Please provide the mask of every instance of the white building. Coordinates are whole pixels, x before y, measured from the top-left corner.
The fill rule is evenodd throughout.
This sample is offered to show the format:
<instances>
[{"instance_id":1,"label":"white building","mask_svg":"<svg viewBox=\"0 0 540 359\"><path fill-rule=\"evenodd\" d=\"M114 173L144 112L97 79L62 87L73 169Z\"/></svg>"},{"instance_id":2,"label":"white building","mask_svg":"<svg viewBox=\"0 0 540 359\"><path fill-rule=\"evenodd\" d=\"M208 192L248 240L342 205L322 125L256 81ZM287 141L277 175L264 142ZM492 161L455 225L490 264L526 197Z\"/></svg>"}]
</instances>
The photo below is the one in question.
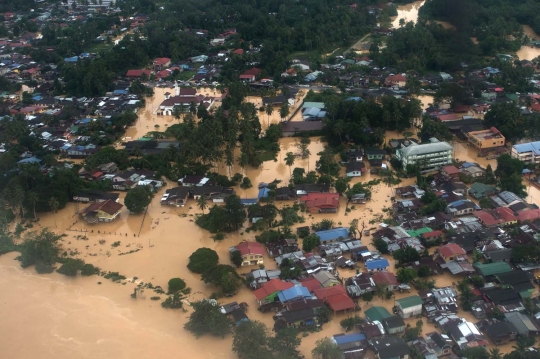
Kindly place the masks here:
<instances>
[{"instance_id":1,"label":"white building","mask_svg":"<svg viewBox=\"0 0 540 359\"><path fill-rule=\"evenodd\" d=\"M440 142L436 139L430 139L431 143L418 145L414 143L407 147L398 149L396 152L396 157L401 161L404 168L408 165L419 165L421 172L428 172L435 171L442 167L452 163L454 151L452 146L446 142Z\"/></svg>"}]
</instances>

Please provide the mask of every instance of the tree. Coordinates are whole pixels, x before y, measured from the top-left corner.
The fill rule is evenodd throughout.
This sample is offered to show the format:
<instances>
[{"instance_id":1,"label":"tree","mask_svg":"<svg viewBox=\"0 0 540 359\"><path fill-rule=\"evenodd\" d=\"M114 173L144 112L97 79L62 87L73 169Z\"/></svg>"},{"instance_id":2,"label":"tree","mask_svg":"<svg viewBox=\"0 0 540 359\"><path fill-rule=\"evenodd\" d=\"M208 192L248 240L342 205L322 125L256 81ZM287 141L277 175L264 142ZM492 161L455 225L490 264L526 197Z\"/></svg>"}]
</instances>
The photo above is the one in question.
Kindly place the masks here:
<instances>
[{"instance_id":1,"label":"tree","mask_svg":"<svg viewBox=\"0 0 540 359\"><path fill-rule=\"evenodd\" d=\"M79 270L83 270L82 269L85 264L83 260L79 259L71 258L67 258L61 266L57 271L59 273L68 276L76 276Z\"/></svg>"},{"instance_id":2,"label":"tree","mask_svg":"<svg viewBox=\"0 0 540 359\"><path fill-rule=\"evenodd\" d=\"M186 288L186 284L185 281L180 278L173 278L168 281L168 294L172 294L185 289Z\"/></svg>"},{"instance_id":3,"label":"tree","mask_svg":"<svg viewBox=\"0 0 540 359\"><path fill-rule=\"evenodd\" d=\"M359 220L357 219L353 219L349 224L349 234L356 238L357 234L360 231L358 230Z\"/></svg>"},{"instance_id":4,"label":"tree","mask_svg":"<svg viewBox=\"0 0 540 359\"><path fill-rule=\"evenodd\" d=\"M206 197L204 194L200 196L199 197L197 200L197 205L204 215L204 210L209 207L208 206L206 201Z\"/></svg>"},{"instance_id":5,"label":"tree","mask_svg":"<svg viewBox=\"0 0 540 359\"><path fill-rule=\"evenodd\" d=\"M313 359L342 359L343 355L337 344L331 339L326 337L318 340L315 347L312 351L312 355Z\"/></svg>"},{"instance_id":6,"label":"tree","mask_svg":"<svg viewBox=\"0 0 540 359\"><path fill-rule=\"evenodd\" d=\"M240 287L241 283L240 278L234 267L227 265L217 265L213 267L208 269L202 273L201 280L206 283L211 284L217 287L220 287L225 294L233 294Z\"/></svg>"},{"instance_id":7,"label":"tree","mask_svg":"<svg viewBox=\"0 0 540 359\"><path fill-rule=\"evenodd\" d=\"M27 234L20 250L21 254L17 258L21 263L21 267L25 268L31 265L40 263L49 266L53 266L56 262L59 256L60 250L60 241L62 236L54 233L45 228L40 232L31 232Z\"/></svg>"},{"instance_id":8,"label":"tree","mask_svg":"<svg viewBox=\"0 0 540 359\"><path fill-rule=\"evenodd\" d=\"M489 352L489 359L502 359L502 356L500 352L500 349L496 348L491 348Z\"/></svg>"},{"instance_id":9,"label":"tree","mask_svg":"<svg viewBox=\"0 0 540 359\"><path fill-rule=\"evenodd\" d=\"M246 321L248 322L243 322L236 327L234 331L233 344L232 349L237 354L240 359L269 359L273 357L272 353L268 345L268 339L270 335L266 326L262 323L258 321Z\"/></svg>"},{"instance_id":10,"label":"tree","mask_svg":"<svg viewBox=\"0 0 540 359\"><path fill-rule=\"evenodd\" d=\"M427 277L431 275L431 271L429 267L425 266L421 266L418 270L418 277L423 278Z\"/></svg>"},{"instance_id":11,"label":"tree","mask_svg":"<svg viewBox=\"0 0 540 359\"><path fill-rule=\"evenodd\" d=\"M234 250L230 252L230 257L231 261L237 268L241 266L243 261L243 259L240 251L236 250Z\"/></svg>"},{"instance_id":12,"label":"tree","mask_svg":"<svg viewBox=\"0 0 540 359\"><path fill-rule=\"evenodd\" d=\"M316 247L320 245L320 237L313 233L304 238L302 242L302 249L307 252L309 252L316 248Z\"/></svg>"},{"instance_id":13,"label":"tree","mask_svg":"<svg viewBox=\"0 0 540 359\"><path fill-rule=\"evenodd\" d=\"M285 102L281 107L279 110L279 114L280 114L281 121L288 116L290 112L289 109L288 103Z\"/></svg>"},{"instance_id":14,"label":"tree","mask_svg":"<svg viewBox=\"0 0 540 359\"><path fill-rule=\"evenodd\" d=\"M295 157L293 153L291 152L287 152L285 159L285 163L288 167L289 165L290 172L290 176L292 182L292 175L291 168L295 161Z\"/></svg>"},{"instance_id":15,"label":"tree","mask_svg":"<svg viewBox=\"0 0 540 359\"><path fill-rule=\"evenodd\" d=\"M269 339L269 345L270 349L274 352L277 358L290 358L292 359L297 358L299 359L303 357L298 350L301 340L298 336L298 329L291 327L286 327L288 328L283 328L277 331L274 337Z\"/></svg>"},{"instance_id":16,"label":"tree","mask_svg":"<svg viewBox=\"0 0 540 359\"><path fill-rule=\"evenodd\" d=\"M180 294L179 295L178 291L167 297L166 300L161 303L161 306L164 308L174 309L178 309L182 308L183 304Z\"/></svg>"},{"instance_id":17,"label":"tree","mask_svg":"<svg viewBox=\"0 0 540 359\"><path fill-rule=\"evenodd\" d=\"M346 192L346 191L348 187L348 183L350 182L351 178L349 177L340 177L335 181L335 185L334 186L337 192L341 195Z\"/></svg>"},{"instance_id":18,"label":"tree","mask_svg":"<svg viewBox=\"0 0 540 359\"><path fill-rule=\"evenodd\" d=\"M203 300L202 301L194 302L192 304L193 311L190 315L189 320L185 323L184 328L194 334L197 338L207 333L216 336L224 337L232 331L233 322L226 316L221 313L220 306L215 301Z\"/></svg>"},{"instance_id":19,"label":"tree","mask_svg":"<svg viewBox=\"0 0 540 359\"><path fill-rule=\"evenodd\" d=\"M340 321L340 324L343 329L347 332L355 328L356 325L362 323L363 321L364 320L357 315L356 315L352 317L348 317Z\"/></svg>"},{"instance_id":20,"label":"tree","mask_svg":"<svg viewBox=\"0 0 540 359\"><path fill-rule=\"evenodd\" d=\"M373 293L369 291L367 291L363 293L361 297L366 303L368 303L373 300Z\"/></svg>"},{"instance_id":21,"label":"tree","mask_svg":"<svg viewBox=\"0 0 540 359\"><path fill-rule=\"evenodd\" d=\"M189 260L187 266L190 271L200 274L217 265L219 258L218 254L212 249L203 247L198 249L190 255Z\"/></svg>"},{"instance_id":22,"label":"tree","mask_svg":"<svg viewBox=\"0 0 540 359\"><path fill-rule=\"evenodd\" d=\"M126 194L124 202L127 208L131 213L138 214L142 213L150 203L152 198L152 193L149 187L145 186L138 186L128 191L128 193Z\"/></svg>"},{"instance_id":23,"label":"tree","mask_svg":"<svg viewBox=\"0 0 540 359\"><path fill-rule=\"evenodd\" d=\"M27 194L27 198L33 210L34 219L37 219L36 212L36 204L38 203L39 199L39 197L37 193L33 191L29 191Z\"/></svg>"},{"instance_id":24,"label":"tree","mask_svg":"<svg viewBox=\"0 0 540 359\"><path fill-rule=\"evenodd\" d=\"M265 107L265 111L267 115L267 128L269 125L269 117L273 114L274 110L272 104L268 103Z\"/></svg>"},{"instance_id":25,"label":"tree","mask_svg":"<svg viewBox=\"0 0 540 359\"><path fill-rule=\"evenodd\" d=\"M59 203L57 199L55 197L51 197L48 202L49 206L53 212L54 221L55 223L55 228L56 226L56 222L55 215L59 207Z\"/></svg>"},{"instance_id":26,"label":"tree","mask_svg":"<svg viewBox=\"0 0 540 359\"><path fill-rule=\"evenodd\" d=\"M487 351L484 347L471 347L473 348L468 348L462 351L462 352L461 356L466 358L469 359L489 359L489 355Z\"/></svg>"},{"instance_id":27,"label":"tree","mask_svg":"<svg viewBox=\"0 0 540 359\"><path fill-rule=\"evenodd\" d=\"M400 283L409 283L414 280L417 276L417 273L415 269L411 268L400 268L397 272L397 278Z\"/></svg>"}]
</instances>

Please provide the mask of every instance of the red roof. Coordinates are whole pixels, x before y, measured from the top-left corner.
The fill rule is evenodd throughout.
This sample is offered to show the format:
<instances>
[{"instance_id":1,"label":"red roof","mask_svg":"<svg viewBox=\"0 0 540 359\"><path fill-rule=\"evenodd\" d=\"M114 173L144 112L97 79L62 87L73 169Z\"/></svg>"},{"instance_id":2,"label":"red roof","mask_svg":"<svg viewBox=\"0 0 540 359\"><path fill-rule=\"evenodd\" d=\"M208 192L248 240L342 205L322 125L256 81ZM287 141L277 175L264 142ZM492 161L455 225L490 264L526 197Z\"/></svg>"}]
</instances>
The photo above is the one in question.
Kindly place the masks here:
<instances>
[{"instance_id":1,"label":"red roof","mask_svg":"<svg viewBox=\"0 0 540 359\"><path fill-rule=\"evenodd\" d=\"M540 112L540 104L538 103L536 103L531 106L531 110L535 111Z\"/></svg>"},{"instance_id":2,"label":"red roof","mask_svg":"<svg viewBox=\"0 0 540 359\"><path fill-rule=\"evenodd\" d=\"M456 114L446 114L444 115L440 115L436 117L441 121L452 121L460 119L458 118L460 117Z\"/></svg>"},{"instance_id":3,"label":"red roof","mask_svg":"<svg viewBox=\"0 0 540 359\"><path fill-rule=\"evenodd\" d=\"M244 54L244 50L242 49L237 49L233 51L233 53L238 55L242 55Z\"/></svg>"},{"instance_id":4,"label":"red roof","mask_svg":"<svg viewBox=\"0 0 540 359\"><path fill-rule=\"evenodd\" d=\"M459 170L453 165L450 165L443 167L443 171L447 173L448 175L459 174Z\"/></svg>"},{"instance_id":5,"label":"red roof","mask_svg":"<svg viewBox=\"0 0 540 359\"><path fill-rule=\"evenodd\" d=\"M153 72L149 70L128 70L126 74L126 77L140 77L144 74L146 74L148 77Z\"/></svg>"},{"instance_id":6,"label":"red roof","mask_svg":"<svg viewBox=\"0 0 540 359\"><path fill-rule=\"evenodd\" d=\"M339 294L343 294L347 292L346 291L345 288L341 285L336 285L329 287L325 288L321 288L314 290L314 293L317 298L322 300L326 300L328 297Z\"/></svg>"},{"instance_id":7,"label":"red roof","mask_svg":"<svg viewBox=\"0 0 540 359\"><path fill-rule=\"evenodd\" d=\"M92 203L82 211L86 214L88 213L100 210L110 215L112 215L120 211L123 207L123 205L119 203L112 200L107 200L103 202Z\"/></svg>"},{"instance_id":8,"label":"red roof","mask_svg":"<svg viewBox=\"0 0 540 359\"><path fill-rule=\"evenodd\" d=\"M314 293L318 299L324 300L331 308L334 311L339 311L349 309L354 309L355 305L351 298L346 294L344 287L340 285L330 287L326 288L322 288L314 290Z\"/></svg>"},{"instance_id":9,"label":"red roof","mask_svg":"<svg viewBox=\"0 0 540 359\"><path fill-rule=\"evenodd\" d=\"M308 208L318 207L329 208L335 208L339 207L339 193L310 193L301 197L301 201L305 203Z\"/></svg>"},{"instance_id":10,"label":"red roof","mask_svg":"<svg viewBox=\"0 0 540 359\"><path fill-rule=\"evenodd\" d=\"M465 255L466 251L458 245L454 243L449 243L449 244L442 246L438 249L439 253L445 257L451 257L457 255Z\"/></svg>"},{"instance_id":11,"label":"red roof","mask_svg":"<svg viewBox=\"0 0 540 359\"><path fill-rule=\"evenodd\" d=\"M498 216L506 222L516 221L517 219L518 218L514 215L513 211L506 207L500 207L495 209L492 211L498 215Z\"/></svg>"},{"instance_id":12,"label":"red roof","mask_svg":"<svg viewBox=\"0 0 540 359\"><path fill-rule=\"evenodd\" d=\"M438 230L434 231L428 232L422 234L422 238L426 239L438 237L442 235L442 231Z\"/></svg>"},{"instance_id":13,"label":"red roof","mask_svg":"<svg viewBox=\"0 0 540 359\"><path fill-rule=\"evenodd\" d=\"M238 77L241 79L254 79L255 77L255 75L249 74L243 74Z\"/></svg>"},{"instance_id":14,"label":"red roof","mask_svg":"<svg viewBox=\"0 0 540 359\"><path fill-rule=\"evenodd\" d=\"M153 62L154 65L161 65L166 64L166 63L171 61L171 59L169 58L156 58Z\"/></svg>"},{"instance_id":15,"label":"red roof","mask_svg":"<svg viewBox=\"0 0 540 359\"><path fill-rule=\"evenodd\" d=\"M242 256L249 254L253 254L264 255L265 252L264 247L261 243L255 242L242 242L236 246L236 249L241 252Z\"/></svg>"},{"instance_id":16,"label":"red roof","mask_svg":"<svg viewBox=\"0 0 540 359\"><path fill-rule=\"evenodd\" d=\"M497 219L490 213L483 210L481 210L473 213L476 217L480 219L483 224L487 226L491 226L499 224L503 221Z\"/></svg>"},{"instance_id":17,"label":"red roof","mask_svg":"<svg viewBox=\"0 0 540 359\"><path fill-rule=\"evenodd\" d=\"M393 273L387 272L375 272L372 277L375 283L377 284L394 285L398 285L400 284L396 277Z\"/></svg>"},{"instance_id":18,"label":"red roof","mask_svg":"<svg viewBox=\"0 0 540 359\"><path fill-rule=\"evenodd\" d=\"M253 68L248 70L247 70L242 74L247 75L251 75L258 76L262 71L262 70L257 68Z\"/></svg>"},{"instance_id":19,"label":"red roof","mask_svg":"<svg viewBox=\"0 0 540 359\"><path fill-rule=\"evenodd\" d=\"M94 178L98 178L102 176L103 174L103 172L99 171L94 172L91 176Z\"/></svg>"},{"instance_id":20,"label":"red roof","mask_svg":"<svg viewBox=\"0 0 540 359\"><path fill-rule=\"evenodd\" d=\"M299 281L303 286L309 290L309 292L313 292L317 289L320 289L320 283L316 278L312 277L307 277L309 278L298 279L298 283Z\"/></svg>"},{"instance_id":21,"label":"red roof","mask_svg":"<svg viewBox=\"0 0 540 359\"><path fill-rule=\"evenodd\" d=\"M395 75L389 76L386 79L387 82L405 82L407 80L406 77L400 74Z\"/></svg>"},{"instance_id":22,"label":"red roof","mask_svg":"<svg viewBox=\"0 0 540 359\"><path fill-rule=\"evenodd\" d=\"M539 218L540 218L540 209L536 209L532 210L525 211L518 213L518 219L520 222L529 221Z\"/></svg>"},{"instance_id":23,"label":"red roof","mask_svg":"<svg viewBox=\"0 0 540 359\"><path fill-rule=\"evenodd\" d=\"M294 284L290 282L285 282L279 279L273 279L266 283L260 288L254 291L254 294L257 300L261 300L265 298L274 293L288 289L294 286Z\"/></svg>"}]
</instances>

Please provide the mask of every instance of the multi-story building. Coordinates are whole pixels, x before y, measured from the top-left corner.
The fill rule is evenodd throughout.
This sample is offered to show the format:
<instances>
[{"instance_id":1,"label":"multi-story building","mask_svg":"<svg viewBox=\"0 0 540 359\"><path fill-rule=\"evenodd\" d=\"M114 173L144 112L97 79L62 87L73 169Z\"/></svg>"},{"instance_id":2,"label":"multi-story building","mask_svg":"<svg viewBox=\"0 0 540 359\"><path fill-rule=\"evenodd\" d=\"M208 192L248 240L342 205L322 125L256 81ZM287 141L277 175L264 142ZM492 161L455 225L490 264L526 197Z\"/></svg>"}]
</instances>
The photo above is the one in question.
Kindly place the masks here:
<instances>
[{"instance_id":1,"label":"multi-story building","mask_svg":"<svg viewBox=\"0 0 540 359\"><path fill-rule=\"evenodd\" d=\"M480 151L498 147L504 146L505 142L505 137L501 134L499 130L494 127L489 128L491 129L476 131L472 131L467 133L468 140L470 144Z\"/></svg>"},{"instance_id":2,"label":"multi-story building","mask_svg":"<svg viewBox=\"0 0 540 359\"><path fill-rule=\"evenodd\" d=\"M537 142L532 142L517 144L512 147L511 156L520 160L526 163L540 163L540 141L535 141Z\"/></svg>"},{"instance_id":3,"label":"multi-story building","mask_svg":"<svg viewBox=\"0 0 540 359\"><path fill-rule=\"evenodd\" d=\"M419 166L421 172L426 172L435 171L444 166L451 164L453 159L453 147L446 142L440 142L436 139L430 139L431 143L418 145L414 144L404 148L398 149L396 152L396 157L401 161L404 168L408 165L415 165Z\"/></svg>"}]
</instances>

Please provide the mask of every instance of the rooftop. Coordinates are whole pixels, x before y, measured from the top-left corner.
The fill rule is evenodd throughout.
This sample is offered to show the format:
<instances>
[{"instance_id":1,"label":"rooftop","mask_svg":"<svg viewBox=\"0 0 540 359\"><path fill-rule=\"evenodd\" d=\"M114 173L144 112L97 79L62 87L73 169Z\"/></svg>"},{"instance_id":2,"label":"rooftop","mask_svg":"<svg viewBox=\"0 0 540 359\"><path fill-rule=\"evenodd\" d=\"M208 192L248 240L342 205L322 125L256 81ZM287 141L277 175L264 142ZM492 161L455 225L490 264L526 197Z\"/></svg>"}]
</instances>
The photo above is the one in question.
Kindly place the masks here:
<instances>
[{"instance_id":1,"label":"rooftop","mask_svg":"<svg viewBox=\"0 0 540 359\"><path fill-rule=\"evenodd\" d=\"M414 144L408 147L401 149L397 149L406 157L413 155L422 155L434 153L439 152L449 151L453 151L453 147L446 142L435 142L437 143L432 143L417 145Z\"/></svg>"},{"instance_id":2,"label":"rooftop","mask_svg":"<svg viewBox=\"0 0 540 359\"><path fill-rule=\"evenodd\" d=\"M396 300L396 301L400 306L403 309L412 307L420 305L424 304L423 303L422 299L418 295L415 295L411 296Z\"/></svg>"}]
</instances>

